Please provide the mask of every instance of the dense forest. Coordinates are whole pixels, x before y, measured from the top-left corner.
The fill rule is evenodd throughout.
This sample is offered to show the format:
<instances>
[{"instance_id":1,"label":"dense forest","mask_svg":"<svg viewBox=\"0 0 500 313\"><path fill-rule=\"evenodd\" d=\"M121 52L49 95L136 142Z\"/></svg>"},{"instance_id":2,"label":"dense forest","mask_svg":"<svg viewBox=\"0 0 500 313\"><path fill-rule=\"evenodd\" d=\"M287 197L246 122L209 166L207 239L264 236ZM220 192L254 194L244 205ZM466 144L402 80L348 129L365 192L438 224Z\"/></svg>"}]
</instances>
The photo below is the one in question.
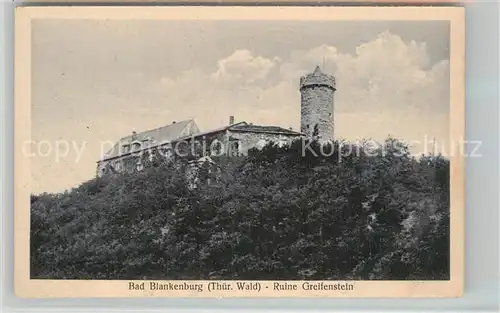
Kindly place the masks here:
<instances>
[{"instance_id":1,"label":"dense forest","mask_svg":"<svg viewBox=\"0 0 500 313\"><path fill-rule=\"evenodd\" d=\"M367 152L365 143L356 144L356 153L345 153L348 146L337 143L322 150L334 149L330 156L321 156L319 143L313 142L305 152L300 140L285 148L270 144L260 150L254 149L247 156L215 159L221 171L209 171L203 165L199 172L200 179L197 188L189 188L185 172L187 161L155 161L137 172L111 175L91 180L71 190L58 194L31 195L31 278L61 279L305 279L438 280L449 279L449 161L441 156L430 155L414 157L403 143L389 137L383 144Z\"/></svg>"}]
</instances>

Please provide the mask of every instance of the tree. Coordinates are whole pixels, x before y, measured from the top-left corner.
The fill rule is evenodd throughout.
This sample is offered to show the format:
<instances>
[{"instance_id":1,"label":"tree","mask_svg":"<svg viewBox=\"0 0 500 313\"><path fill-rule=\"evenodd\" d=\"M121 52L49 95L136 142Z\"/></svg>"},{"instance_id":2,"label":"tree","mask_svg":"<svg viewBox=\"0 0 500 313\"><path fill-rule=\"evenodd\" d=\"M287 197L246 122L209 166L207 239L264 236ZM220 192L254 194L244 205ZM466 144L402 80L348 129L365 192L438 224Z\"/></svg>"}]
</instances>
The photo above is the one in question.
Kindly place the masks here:
<instances>
[{"instance_id":1,"label":"tree","mask_svg":"<svg viewBox=\"0 0 500 313\"><path fill-rule=\"evenodd\" d=\"M412 157L404 143L389 137L384 143L369 149L366 141L349 147L345 142L335 142L327 147L335 152L325 156L319 152L326 147L315 141L296 141L285 147L270 143L261 150L251 150L248 156L216 158L217 171L201 166L197 188L189 188L186 176L187 160L163 161L154 159L138 172L111 175L91 180L72 190L59 194L31 195L31 274L33 278L139 279L445 279L449 276L449 161L441 156ZM304 151L304 143L310 147Z\"/></svg>"}]
</instances>

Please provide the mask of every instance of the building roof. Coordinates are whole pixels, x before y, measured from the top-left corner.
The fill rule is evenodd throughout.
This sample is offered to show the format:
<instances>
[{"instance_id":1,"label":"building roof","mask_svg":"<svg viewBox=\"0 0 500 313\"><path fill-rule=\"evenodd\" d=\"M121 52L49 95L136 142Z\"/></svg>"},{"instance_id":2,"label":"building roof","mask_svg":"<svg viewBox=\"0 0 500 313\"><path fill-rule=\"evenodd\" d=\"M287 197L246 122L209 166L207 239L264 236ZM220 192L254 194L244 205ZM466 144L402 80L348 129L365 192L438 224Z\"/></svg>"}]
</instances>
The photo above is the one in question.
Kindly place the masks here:
<instances>
[{"instance_id":1,"label":"building roof","mask_svg":"<svg viewBox=\"0 0 500 313\"><path fill-rule=\"evenodd\" d=\"M225 126L218 128L213 129L208 131L203 132L199 132L195 134L192 134L178 138L180 140L186 140L193 137L194 138L198 137L198 138L203 136L210 135L221 132L223 132L229 129L233 129L235 126L242 125L247 125L247 123L245 122L239 122L234 124Z\"/></svg>"},{"instance_id":2,"label":"building roof","mask_svg":"<svg viewBox=\"0 0 500 313\"><path fill-rule=\"evenodd\" d=\"M104 160L116 157L124 153L122 146L127 144L140 143L148 141L150 145L160 145L163 143L171 142L182 137L189 136L200 132L199 131L198 127L193 119L189 119L153 129L138 133L134 133L128 136L121 138L115 146L105 154L103 158Z\"/></svg>"},{"instance_id":3,"label":"building roof","mask_svg":"<svg viewBox=\"0 0 500 313\"><path fill-rule=\"evenodd\" d=\"M145 149L149 149L182 140L186 140L228 131L275 134L298 136L302 135L302 133L276 126L265 126L249 124L244 121L211 130L204 132L200 132L193 119L175 123L151 130L146 131L121 138L119 142L102 158L103 161L116 158L120 156L131 154L132 152L124 151L123 146L134 142L139 143L151 138L147 148L141 148L133 152L135 152Z\"/></svg>"},{"instance_id":4,"label":"building roof","mask_svg":"<svg viewBox=\"0 0 500 313\"><path fill-rule=\"evenodd\" d=\"M315 69L313 73L306 74L306 75L301 77L300 80L300 89L304 88L302 87L313 86L318 85L330 88L331 89L336 90L336 84L335 77L331 75L324 73L318 65Z\"/></svg>"},{"instance_id":5,"label":"building roof","mask_svg":"<svg viewBox=\"0 0 500 313\"><path fill-rule=\"evenodd\" d=\"M196 132L199 131L193 119L178 122L174 122L171 124L153 129L138 133L127 136L120 139L120 141L129 141L131 142L135 140L143 140L151 137L154 141L169 140L173 140L185 135L188 135L192 133L192 127L187 126L196 126Z\"/></svg>"},{"instance_id":6,"label":"building roof","mask_svg":"<svg viewBox=\"0 0 500 313\"><path fill-rule=\"evenodd\" d=\"M232 131L257 132L260 133L271 133L289 135L301 135L301 133L299 132L294 131L290 129L286 129L278 126L265 126L249 124L246 124L242 125L237 125L229 129Z\"/></svg>"},{"instance_id":7,"label":"building roof","mask_svg":"<svg viewBox=\"0 0 500 313\"><path fill-rule=\"evenodd\" d=\"M302 135L302 133L287 129L277 126L268 126L254 125L243 121L234 124L214 129L204 132L200 132L193 135L189 135L178 139L180 140L189 138L194 136L194 138L209 135L215 134L220 132L224 132L228 130L231 131L243 132L262 133L274 134L293 135L297 136Z\"/></svg>"}]
</instances>

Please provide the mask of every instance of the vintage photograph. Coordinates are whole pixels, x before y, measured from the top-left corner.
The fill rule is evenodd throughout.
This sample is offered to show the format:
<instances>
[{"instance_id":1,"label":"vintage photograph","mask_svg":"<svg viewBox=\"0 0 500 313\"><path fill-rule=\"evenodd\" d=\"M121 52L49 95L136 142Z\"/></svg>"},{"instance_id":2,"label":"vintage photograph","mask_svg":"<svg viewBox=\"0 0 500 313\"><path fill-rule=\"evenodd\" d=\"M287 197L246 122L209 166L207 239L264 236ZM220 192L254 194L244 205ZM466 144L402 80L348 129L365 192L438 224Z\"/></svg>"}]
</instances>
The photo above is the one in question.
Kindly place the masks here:
<instances>
[{"instance_id":1,"label":"vintage photograph","mask_svg":"<svg viewBox=\"0 0 500 313\"><path fill-rule=\"evenodd\" d=\"M278 18L274 7L245 10L235 8L212 8L206 14L195 8L164 8L135 17L133 11L74 8L27 8L16 13L30 21L21 55L28 58L15 69L30 75L16 81L16 95L22 92L19 83L26 87L24 112L16 106L16 124L26 133L19 145L26 175L23 196L30 199L22 229L27 244L20 253L27 258L26 279L42 285L47 281L115 281L124 292L180 291L185 293L278 292L326 293L336 291L356 293L357 282L451 282L454 261L461 276L462 225L450 226L454 217L460 224L463 207L452 209L454 185L457 206L462 206L460 161L463 156L463 80L463 42L462 11L450 7L431 15L396 7L385 18L380 7L372 17L355 8L345 8L347 15L321 14L300 17L300 10L281 8L283 15ZM455 277L459 290L463 277ZM26 126L18 124L23 113Z\"/></svg>"}]
</instances>

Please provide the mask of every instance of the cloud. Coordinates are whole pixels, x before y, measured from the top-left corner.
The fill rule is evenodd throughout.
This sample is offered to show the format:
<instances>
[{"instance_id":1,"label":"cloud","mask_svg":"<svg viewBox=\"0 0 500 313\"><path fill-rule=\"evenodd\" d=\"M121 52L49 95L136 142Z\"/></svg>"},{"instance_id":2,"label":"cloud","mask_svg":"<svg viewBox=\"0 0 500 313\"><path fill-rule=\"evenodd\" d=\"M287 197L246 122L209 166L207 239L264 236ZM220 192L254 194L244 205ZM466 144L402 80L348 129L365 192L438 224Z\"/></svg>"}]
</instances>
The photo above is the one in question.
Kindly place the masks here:
<instances>
[{"instance_id":1,"label":"cloud","mask_svg":"<svg viewBox=\"0 0 500 313\"><path fill-rule=\"evenodd\" d=\"M194 118L202 131L227 125L229 116L234 115L236 120L265 125L276 125L297 130L300 126L300 94L298 90L300 76L310 72L319 64L327 72L335 75L337 83L335 99L335 133L337 137L349 139L365 138L382 139L389 134L405 140L421 140L426 136L446 144L448 137L449 77L449 61L430 62L429 53L425 43L404 40L389 32L383 32L372 40L359 45L349 53L333 45L319 45L278 55L256 53L252 48L231 50L217 60L213 58L210 66L199 61L190 62L189 67L182 72L169 64L182 57L145 62L144 54L139 53L134 62L121 56L115 60L115 53L104 60L89 58L90 62L75 68L79 58L72 52L63 63L45 58L35 58L33 90L33 136L34 140L63 139L89 143L78 164L69 159L55 164L53 159L38 157L33 159L34 189L39 190L65 188L86 180L95 173L95 162L100 155L100 140L114 140L130 133L133 129L141 131L189 118ZM58 124L46 122L54 120L56 115Z\"/></svg>"},{"instance_id":2,"label":"cloud","mask_svg":"<svg viewBox=\"0 0 500 313\"><path fill-rule=\"evenodd\" d=\"M337 83L336 107L340 112L365 111L399 110L406 111L410 109L444 112L448 108L449 88L449 62L445 60L430 66L428 54L425 43L405 42L398 36L385 31L372 41L359 45L354 54L342 54L334 47L324 45L305 51L294 51L289 61L281 65L281 71L287 80L310 71L317 65L323 65L324 70L335 75Z\"/></svg>"},{"instance_id":3,"label":"cloud","mask_svg":"<svg viewBox=\"0 0 500 313\"><path fill-rule=\"evenodd\" d=\"M254 57L251 51L247 50L237 50L232 54L224 59L218 61L217 71L211 75L211 78L217 82L222 83L236 83L251 84L266 77L280 59L278 58L268 59L261 56Z\"/></svg>"},{"instance_id":4,"label":"cloud","mask_svg":"<svg viewBox=\"0 0 500 313\"><path fill-rule=\"evenodd\" d=\"M287 56L268 58L252 54L250 50L236 50L231 54L219 60L215 71L211 73L192 69L174 78L163 77L162 81L169 102L180 103L188 110L196 106L206 106L203 109L215 116L209 120L209 116L195 117L209 127L226 120L225 115L237 115L256 123L273 123L281 126L298 128L300 124L300 95L298 91L298 83L300 76L310 72L319 64L327 72L335 75L337 82L335 105L336 114L383 114L397 118L412 116L418 121L426 114L448 114L449 98L449 63L446 59L434 64L430 64L426 44L413 41L405 42L398 36L385 31L371 41L359 45L352 54L340 52L335 46L322 45L306 50L291 51ZM378 133L390 131L385 127L372 123ZM371 125L363 125L368 130Z\"/></svg>"}]
</instances>

